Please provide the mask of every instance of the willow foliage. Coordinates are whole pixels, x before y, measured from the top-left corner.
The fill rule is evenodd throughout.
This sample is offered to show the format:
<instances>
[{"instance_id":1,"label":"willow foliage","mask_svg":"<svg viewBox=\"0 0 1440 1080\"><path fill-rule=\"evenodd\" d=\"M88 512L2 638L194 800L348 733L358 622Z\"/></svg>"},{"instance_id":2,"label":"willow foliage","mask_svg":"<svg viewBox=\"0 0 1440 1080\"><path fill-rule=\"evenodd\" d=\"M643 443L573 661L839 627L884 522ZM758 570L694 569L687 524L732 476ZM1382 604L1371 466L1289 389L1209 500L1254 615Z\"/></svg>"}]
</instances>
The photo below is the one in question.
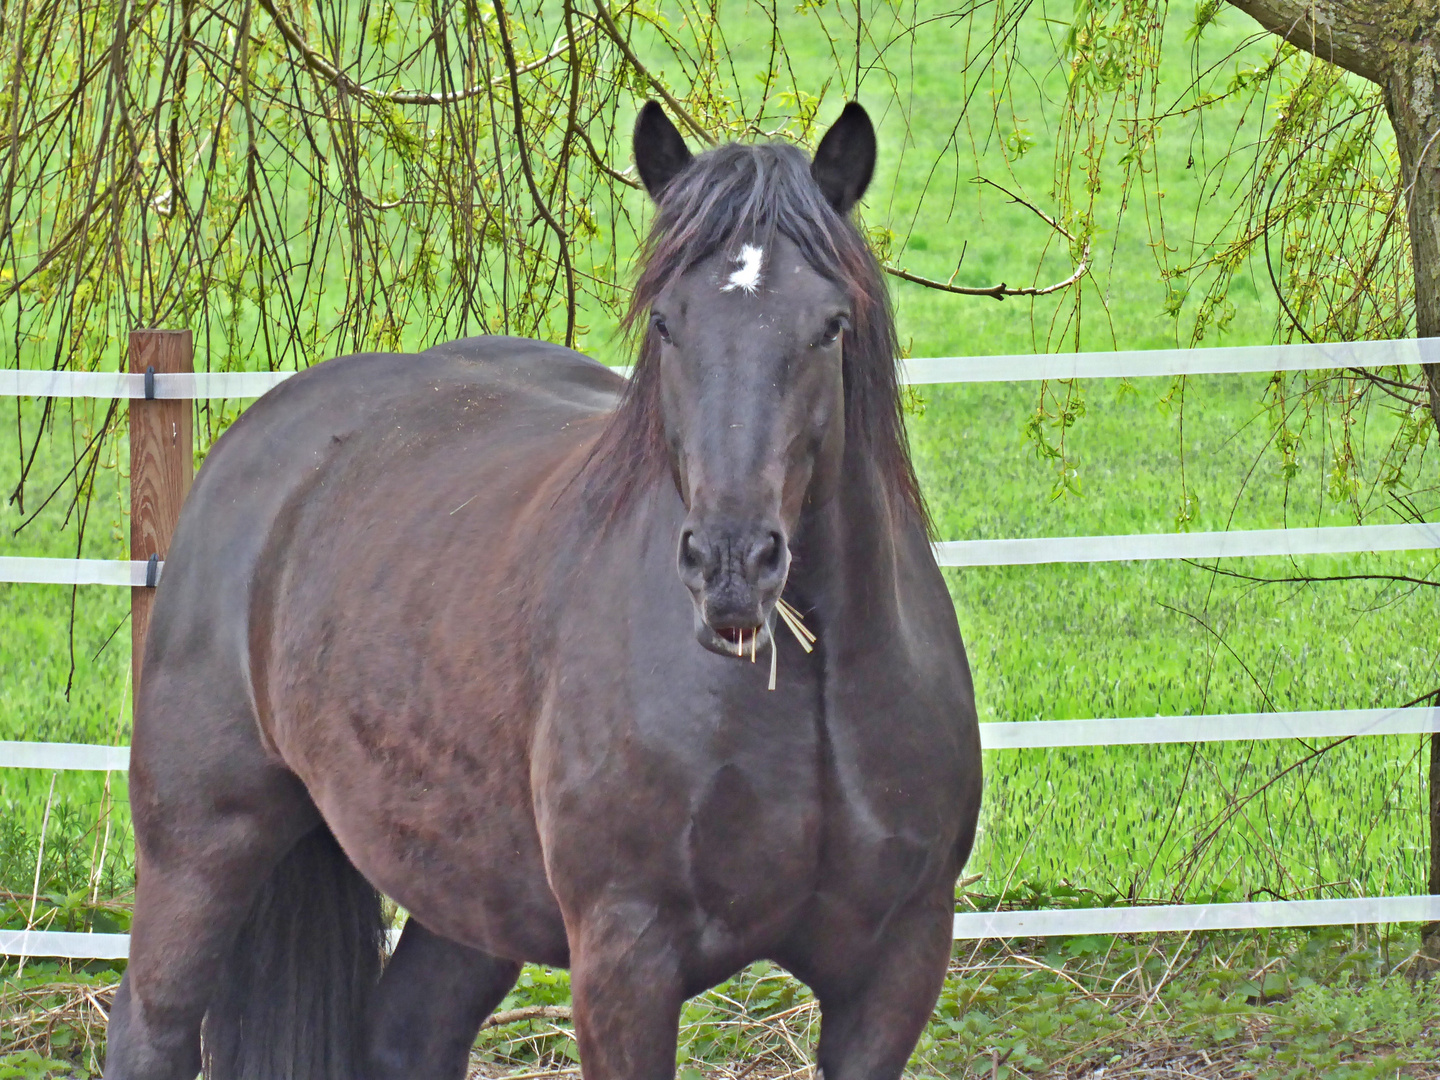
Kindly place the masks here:
<instances>
[{"instance_id":1,"label":"willow foliage","mask_svg":"<svg viewBox=\"0 0 1440 1080\"><path fill-rule=\"evenodd\" d=\"M936 290L1033 304L1040 348L1077 348L1084 326L1112 326L1101 247L1127 216L1143 215L1179 343L1213 341L1235 315L1227 293L1241 265L1262 258L1280 307L1279 338L1382 338L1413 333L1413 289L1396 155L1377 89L1277 42L1260 66L1201 60L1200 39L1223 5L1203 0L1189 28L1194 57L1189 87L1177 100L1161 100L1164 35L1184 28L1164 0L1080 0L1061 11L1038 0L944 0L923 8L897 0L757 2L772 28L763 70L736 71L720 0L570 0L509 7L500 0L0 0L0 331L17 363L79 369L118 367L124 330L149 325L193 328L203 365L214 370L299 367L347 350L415 348L471 333L512 333L574 343L621 308L642 205L620 130L641 98L659 96L695 141L776 136L808 140L820 108L872 79L887 83L905 119L906 45L920 35L946 34L956 43L952 129L921 199L953 210L959 187L979 175L1048 222L1032 285L967 287L910 273L899 264L905 237L877 228L872 236L891 273ZM1278 432L1325 400L1353 412L1378 393L1407 414L1406 429L1380 476L1358 477L1344 448L1337 452L1337 492L1381 482L1397 492L1411 485L1414 455L1433 437L1416 372L1392 371L1365 382L1358 373L1277 379L1271 398ZM1032 142L1013 114L1010 87L1036 60L1020 56L1021 25L1037 18L1060 26L1052 59L1065 73L1051 191L1025 192L981 163L988 146L1014 161ZM1190 139L1207 198L1231 207L1221 232L1198 236L1192 208L1164 202L1156 151L1161 138ZM1060 491L1070 484L1065 432L1085 410L1079 386L1045 386L1028 430L1036 450L1055 459ZM797 19L817 22L832 52L829 69L797 75L785 45ZM1241 103L1245 120L1225 133L1206 128L1215 106ZM224 418L205 404L202 429L212 436ZM86 430L108 431L115 411Z\"/></svg>"},{"instance_id":2,"label":"willow foliage","mask_svg":"<svg viewBox=\"0 0 1440 1080\"><path fill-rule=\"evenodd\" d=\"M608 269L573 265L579 243L624 221L616 190L632 183L603 156L618 107L647 85L643 71L626 62L624 30L644 15L633 6L611 14L603 5L528 18L507 17L503 3L286 5L285 0L237 0L130 3L126 0L5 0L0 38L10 44L0 249L5 278L0 298L16 343L44 341L54 366L91 367L114 356L109 343L117 329L150 324L195 327L214 368L301 365L348 348L389 348L468 333L509 332L574 339L576 312L586 296L613 303L616 283Z\"/></svg>"},{"instance_id":3,"label":"willow foliage","mask_svg":"<svg viewBox=\"0 0 1440 1080\"><path fill-rule=\"evenodd\" d=\"M1202 38L1227 6L1222 0L1200 0L1189 23L1172 17L1168 0L1077 0L1065 39L1068 90L1055 151L1056 201L1075 235L1089 240L1103 224L1118 236L1121 217L1142 215L1178 345L1216 342L1237 314L1230 288L1257 268L1276 300L1275 337L1281 341L1353 341L1415 336L1415 288L1399 159L1381 88L1259 30L1227 56L1202 58ZM1423 519L1440 488L1423 461L1440 425L1420 370L1399 368L1373 372L1355 370L1276 374L1265 401L1275 451L1287 480L1298 472L1296 449L1305 436L1331 440L1329 491L1361 520L1383 507L1405 519ZM1084 410L1083 397L1069 384L1045 390L1030 427L1032 442L1067 476L1063 440L1051 440L1048 431L1063 432ZM1189 142L1188 164L1199 176L1199 200L1227 208L1218 226L1203 232L1195 203L1170 199L1159 175L1160 140ZM1352 436L1374 406L1399 414L1395 437L1384 454L1363 463ZM1183 28L1191 59L1190 79L1179 96L1161 97L1164 37ZM1079 339L1079 300L1054 337ZM1098 221L1101 191L1111 189L1114 220ZM1195 509L1183 491L1176 525L1187 527ZM1239 62L1258 43L1269 53L1261 62ZM1232 111L1223 129L1211 116L1222 104ZM1098 288L1091 303L1113 319ZM1185 380L1178 379L1173 394L1183 401Z\"/></svg>"}]
</instances>

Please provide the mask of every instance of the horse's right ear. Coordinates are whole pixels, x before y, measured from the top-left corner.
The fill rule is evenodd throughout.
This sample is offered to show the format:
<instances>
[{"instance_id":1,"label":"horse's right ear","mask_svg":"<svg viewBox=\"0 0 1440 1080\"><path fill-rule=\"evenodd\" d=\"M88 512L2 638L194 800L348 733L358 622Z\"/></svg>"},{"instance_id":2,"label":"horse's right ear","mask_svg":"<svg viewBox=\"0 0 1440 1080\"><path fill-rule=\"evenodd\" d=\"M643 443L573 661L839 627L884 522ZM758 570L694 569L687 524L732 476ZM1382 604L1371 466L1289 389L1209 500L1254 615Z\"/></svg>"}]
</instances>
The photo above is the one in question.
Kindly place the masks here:
<instances>
[{"instance_id":1,"label":"horse's right ear","mask_svg":"<svg viewBox=\"0 0 1440 1080\"><path fill-rule=\"evenodd\" d=\"M873 126L866 110L857 101L848 103L835 123L826 133L817 148L811 168L812 175L833 208L842 215L847 214L863 195L872 177L877 155L877 145Z\"/></svg>"},{"instance_id":2,"label":"horse's right ear","mask_svg":"<svg viewBox=\"0 0 1440 1080\"><path fill-rule=\"evenodd\" d=\"M649 99L641 109L636 122L633 138L633 149L638 171L647 191L657 201L667 184L691 162L692 155L680 133L658 102Z\"/></svg>"}]
</instances>

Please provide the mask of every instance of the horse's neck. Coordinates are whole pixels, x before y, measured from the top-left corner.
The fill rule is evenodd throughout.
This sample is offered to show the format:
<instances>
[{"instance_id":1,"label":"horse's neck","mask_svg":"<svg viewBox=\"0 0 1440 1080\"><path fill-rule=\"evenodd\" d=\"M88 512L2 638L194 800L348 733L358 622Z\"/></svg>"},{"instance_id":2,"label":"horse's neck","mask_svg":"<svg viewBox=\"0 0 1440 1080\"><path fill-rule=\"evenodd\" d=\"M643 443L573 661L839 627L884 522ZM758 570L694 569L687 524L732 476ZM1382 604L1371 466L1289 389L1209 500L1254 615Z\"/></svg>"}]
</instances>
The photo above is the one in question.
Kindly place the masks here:
<instances>
[{"instance_id":1,"label":"horse's neck","mask_svg":"<svg viewBox=\"0 0 1440 1080\"><path fill-rule=\"evenodd\" d=\"M800 556L792 572L799 600L812 606L821 620L831 624L830 633L882 631L896 609L894 584L897 572L896 521L882 486L883 480L869 461L847 461L839 488L828 502L809 509L802 520Z\"/></svg>"}]
</instances>

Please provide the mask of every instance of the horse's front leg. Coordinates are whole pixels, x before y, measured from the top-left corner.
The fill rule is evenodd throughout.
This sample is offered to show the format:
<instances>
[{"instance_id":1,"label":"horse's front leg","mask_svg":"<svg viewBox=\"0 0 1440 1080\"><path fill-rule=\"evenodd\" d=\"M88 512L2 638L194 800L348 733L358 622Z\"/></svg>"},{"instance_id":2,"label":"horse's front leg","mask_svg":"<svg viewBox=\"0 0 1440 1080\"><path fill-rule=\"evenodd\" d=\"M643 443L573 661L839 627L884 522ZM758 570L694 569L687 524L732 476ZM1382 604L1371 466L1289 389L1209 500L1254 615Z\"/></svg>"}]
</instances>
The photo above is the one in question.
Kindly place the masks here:
<instances>
[{"instance_id":1,"label":"horse's front leg","mask_svg":"<svg viewBox=\"0 0 1440 1080\"><path fill-rule=\"evenodd\" d=\"M895 1080L900 1076L931 1015L940 992L952 950L953 904L948 894L915 904L892 919L878 946L865 947L840 935L828 943L816 974L808 979L821 1005L822 1019L817 1061L825 1080ZM855 957L869 953L869 962L856 962Z\"/></svg>"},{"instance_id":2,"label":"horse's front leg","mask_svg":"<svg viewBox=\"0 0 1440 1080\"><path fill-rule=\"evenodd\" d=\"M573 1018L585 1080L670 1080L674 1076L679 1018L684 998L676 940L653 903L629 902L588 914L571 932Z\"/></svg>"}]
</instances>

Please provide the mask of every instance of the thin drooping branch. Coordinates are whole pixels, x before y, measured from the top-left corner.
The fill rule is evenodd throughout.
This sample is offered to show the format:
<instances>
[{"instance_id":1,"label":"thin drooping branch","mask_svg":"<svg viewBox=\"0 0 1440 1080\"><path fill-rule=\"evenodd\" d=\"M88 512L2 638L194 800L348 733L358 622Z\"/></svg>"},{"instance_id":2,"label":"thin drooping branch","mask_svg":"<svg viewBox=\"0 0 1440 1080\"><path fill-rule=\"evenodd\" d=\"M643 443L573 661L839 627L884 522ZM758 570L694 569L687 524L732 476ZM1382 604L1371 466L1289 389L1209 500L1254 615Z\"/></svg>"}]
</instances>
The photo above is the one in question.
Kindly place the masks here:
<instances>
[{"instance_id":1,"label":"thin drooping branch","mask_svg":"<svg viewBox=\"0 0 1440 1080\"><path fill-rule=\"evenodd\" d=\"M502 0L492 0L505 63L508 72L514 114L516 147L523 174L538 213L545 221L555 236L566 279L566 326L565 345L572 348L575 341L576 299L575 277L569 249L570 241L564 226L558 221L541 192L533 174L525 128L524 104L522 99L513 47L509 34Z\"/></svg>"},{"instance_id":2,"label":"thin drooping branch","mask_svg":"<svg viewBox=\"0 0 1440 1080\"><path fill-rule=\"evenodd\" d=\"M992 297L997 300L1003 300L1007 297L1040 297L1060 292L1078 283L1090 268L1091 242L1086 239L1076 269L1064 280L1045 286L1012 287L1003 282L990 286L957 286L952 283L959 270L959 265L949 280L944 282L919 275L887 263L883 268L892 276L936 290L961 295ZM1077 238L1054 218L1029 201L987 177L976 177L974 183L993 187L1008 197L1010 201L1026 208L1039 217L1051 228L1073 244Z\"/></svg>"},{"instance_id":3,"label":"thin drooping branch","mask_svg":"<svg viewBox=\"0 0 1440 1080\"><path fill-rule=\"evenodd\" d=\"M1294 575L1274 577L1252 575L1187 559L1183 561L1190 565L1219 576L1227 577L1257 585L1290 584L1310 584L1349 581L1372 581L1414 585L1419 587L1440 588L1440 580L1393 574Z\"/></svg>"},{"instance_id":4,"label":"thin drooping branch","mask_svg":"<svg viewBox=\"0 0 1440 1080\"><path fill-rule=\"evenodd\" d=\"M709 132L664 85L660 80L653 76L635 54L629 42L619 30L603 0L595 0L595 5L604 31L612 40L635 70L644 76L650 85L664 100L672 112L688 126L695 135L710 145L715 145L717 141Z\"/></svg>"},{"instance_id":5,"label":"thin drooping branch","mask_svg":"<svg viewBox=\"0 0 1440 1080\"><path fill-rule=\"evenodd\" d=\"M1033 203L990 178L983 176L976 176L973 182L978 185L993 187L1007 197L1010 201L1027 209L1040 218L1053 230L1059 233L1072 243L1076 241L1075 235L1052 216L1045 212Z\"/></svg>"},{"instance_id":6,"label":"thin drooping branch","mask_svg":"<svg viewBox=\"0 0 1440 1080\"><path fill-rule=\"evenodd\" d=\"M380 91L357 82L348 76L311 45L283 16L273 0L259 0L260 4L269 15L284 39L299 53L305 63L312 71L349 93L372 100L404 105L443 106L462 102L486 93L493 87L504 87L508 76L498 75L484 83L448 93L436 94L410 90ZM563 37L545 55L516 68L517 74L525 74L539 69L568 52L571 44Z\"/></svg>"}]
</instances>

